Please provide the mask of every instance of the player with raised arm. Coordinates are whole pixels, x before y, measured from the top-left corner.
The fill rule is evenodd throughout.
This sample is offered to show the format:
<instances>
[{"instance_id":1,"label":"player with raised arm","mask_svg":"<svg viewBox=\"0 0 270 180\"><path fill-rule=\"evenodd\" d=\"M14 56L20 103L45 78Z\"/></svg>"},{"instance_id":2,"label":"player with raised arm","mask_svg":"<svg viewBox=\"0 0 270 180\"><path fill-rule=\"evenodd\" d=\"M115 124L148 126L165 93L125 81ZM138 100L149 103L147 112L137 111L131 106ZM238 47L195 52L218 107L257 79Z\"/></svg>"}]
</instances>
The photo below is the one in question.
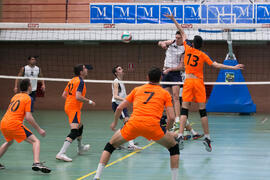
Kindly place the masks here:
<instances>
[{"instance_id":1,"label":"player with raised arm","mask_svg":"<svg viewBox=\"0 0 270 180\"><path fill-rule=\"evenodd\" d=\"M18 74L18 76L23 76L27 78L34 78L43 77L43 75L41 69L41 68L36 65L36 57L34 56L29 56L28 59L28 65L25 66L21 68ZM31 84L32 88L32 92L29 95L32 97L33 101L32 106L33 106L36 98L37 84L38 80L34 79L30 79ZM16 79L15 82L14 93L17 93L18 89L18 79ZM45 91L45 84L44 80L41 81L42 85L41 88L44 93ZM32 108L33 111L33 107Z\"/></svg>"},{"instance_id":2,"label":"player with raised arm","mask_svg":"<svg viewBox=\"0 0 270 180\"><path fill-rule=\"evenodd\" d=\"M0 148L0 157L2 157L7 150L12 144L15 140L19 143L25 141L33 145L33 156L34 162L32 166L32 170L36 171L40 171L44 173L49 173L52 171L41 163L39 158L40 154L40 142L38 138L22 123L25 118L31 126L37 130L40 135L44 137L46 133L36 122L32 115L31 110L32 105L33 101L29 95L32 89L31 84L29 79L23 79L20 83L20 93L18 93L12 97L9 107L1 121L1 125L0 129L6 141ZM0 169L4 169L4 166L0 164Z\"/></svg>"},{"instance_id":3,"label":"player with raised arm","mask_svg":"<svg viewBox=\"0 0 270 180\"><path fill-rule=\"evenodd\" d=\"M95 102L85 97L86 91L86 87L84 81L84 80L87 76L88 72L88 70L86 66L82 64L81 64L74 66L74 71L75 77L69 81L62 95L62 96L65 100L65 111L68 117L71 130L69 134L66 138L64 143L61 149L57 155L56 154L56 159L61 160L68 162L72 162L72 159L70 158L65 154L67 149L76 138L78 142L78 146L77 150L78 154L82 154L84 152L89 150L90 146L89 144L85 145L82 144L83 125L81 121L81 109L83 105L83 102L85 102L95 106Z\"/></svg>"},{"instance_id":4,"label":"player with raised arm","mask_svg":"<svg viewBox=\"0 0 270 180\"><path fill-rule=\"evenodd\" d=\"M153 140L167 148L170 153L171 168L172 176L172 180L178 180L179 154L179 148L177 143L172 132L166 131L171 128L172 128L175 116L169 92L162 88L159 84L161 76L161 70L158 68L152 68L148 73L148 77L149 83L135 88L132 91L125 99L117 108L114 117L114 122L110 125L113 130L117 125L118 120L124 108L128 107L133 102L133 112L128 122L124 125L122 129L117 131L112 137L110 141L106 145L102 154L100 160L94 179L97 180L99 179L103 170L105 166L108 162L114 150L122 144L130 140L137 138L138 136L142 136L149 140ZM160 120L164 109L165 107L168 117L168 122L167 129L161 126Z\"/></svg>"},{"instance_id":5,"label":"player with raised arm","mask_svg":"<svg viewBox=\"0 0 270 180\"><path fill-rule=\"evenodd\" d=\"M203 143L207 151L211 152L212 150L211 142L208 125L208 120L207 116L205 102L206 104L206 93L203 78L203 72L204 62L211 66L216 68L223 69L233 69L231 70L243 69L244 65L240 64L233 66L228 66L217 62L213 62L207 54L200 50L202 48L203 40L201 36L195 35L192 44L187 40L187 36L184 31L180 24L178 24L173 15L167 14L163 16L170 18L175 24L177 28L180 32L182 36L182 40L185 48L185 56L184 61L186 76L183 89L183 94L182 96L183 100L183 104L181 112L180 125L179 133L177 139L181 151L184 147L183 140L184 140L183 135L184 129L186 122L188 114L189 106L190 102L194 101L199 104L199 111L201 118L202 125L204 132L204 139Z\"/></svg>"},{"instance_id":6,"label":"player with raised arm","mask_svg":"<svg viewBox=\"0 0 270 180\"><path fill-rule=\"evenodd\" d=\"M114 112L115 112L119 104L123 101L124 101L126 96L127 96L125 86L123 82L119 82L123 80L124 74L124 70L121 66L117 65L113 67L112 72L115 77L114 82L112 85L112 108ZM124 121L123 123L125 124L128 120L129 118L128 109L126 108L125 107L121 113L120 119ZM138 150L142 148L140 147L135 145L133 140L131 140L127 143L129 143L128 148L128 150Z\"/></svg>"}]
</instances>

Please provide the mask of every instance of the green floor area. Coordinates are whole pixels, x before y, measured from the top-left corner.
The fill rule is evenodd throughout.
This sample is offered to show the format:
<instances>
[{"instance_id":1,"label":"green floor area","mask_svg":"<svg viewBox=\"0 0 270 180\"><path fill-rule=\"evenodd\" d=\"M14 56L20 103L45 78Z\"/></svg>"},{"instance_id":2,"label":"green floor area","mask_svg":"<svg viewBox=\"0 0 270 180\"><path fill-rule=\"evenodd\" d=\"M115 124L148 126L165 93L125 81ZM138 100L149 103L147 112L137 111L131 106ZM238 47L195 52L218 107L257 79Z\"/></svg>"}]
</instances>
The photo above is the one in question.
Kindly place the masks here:
<instances>
[{"instance_id":1,"label":"green floor area","mask_svg":"<svg viewBox=\"0 0 270 180\"><path fill-rule=\"evenodd\" d=\"M209 124L213 150L211 153L207 152L204 147L201 140L191 140L185 142L185 149L181 152L179 174L181 180L261 180L269 179L270 175L270 140L270 115L264 115L240 116L238 115L217 115L209 114ZM76 153L77 142L75 140L66 154L74 160L70 163L62 162L55 159L55 156L60 149L69 130L67 118L63 111L35 111L34 116L41 127L47 131L47 136L44 138L38 135L29 124L25 123L41 141L41 160L46 162L46 165L52 169L52 174L44 174L32 171L31 166L33 161L31 145L25 142L19 144L15 142L4 156L0 160L0 162L6 166L6 170L0 170L0 180L63 180L92 179L93 175L84 178L80 178L96 170L101 152L113 133L109 127L113 119L113 115L111 111L86 111L82 112L82 120L84 124L84 137L83 142L91 145L90 151L80 156ZM164 148L157 144L153 144L140 152L120 161L105 169L101 179L108 180L171 180L169 164L169 152ZM189 116L194 129L202 133L202 130L198 113L193 113ZM123 158L131 152L124 150L116 150L113 154L110 162ZM140 146L144 146L150 143L150 142L141 137L136 140ZM0 143L4 142L3 136L0 133ZM0 115L3 116L3 110Z\"/></svg>"}]
</instances>

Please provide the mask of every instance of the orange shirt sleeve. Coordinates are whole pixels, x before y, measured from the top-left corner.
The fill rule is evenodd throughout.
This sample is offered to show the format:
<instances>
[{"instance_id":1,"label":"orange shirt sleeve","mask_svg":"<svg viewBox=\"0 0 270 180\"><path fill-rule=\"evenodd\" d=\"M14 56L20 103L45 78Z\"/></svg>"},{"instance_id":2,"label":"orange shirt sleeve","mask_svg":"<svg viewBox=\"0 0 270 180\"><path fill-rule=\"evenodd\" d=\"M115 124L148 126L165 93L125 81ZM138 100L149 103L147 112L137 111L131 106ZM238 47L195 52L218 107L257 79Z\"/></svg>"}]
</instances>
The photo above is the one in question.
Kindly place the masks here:
<instances>
[{"instance_id":1,"label":"orange shirt sleeve","mask_svg":"<svg viewBox=\"0 0 270 180\"><path fill-rule=\"evenodd\" d=\"M166 91L164 95L165 97L165 107L168 107L173 106L172 103L172 99L170 94Z\"/></svg>"},{"instance_id":2,"label":"orange shirt sleeve","mask_svg":"<svg viewBox=\"0 0 270 180\"><path fill-rule=\"evenodd\" d=\"M132 90L130 94L126 97L126 100L130 102L131 104L134 100L135 95L136 91L136 88Z\"/></svg>"},{"instance_id":3,"label":"orange shirt sleeve","mask_svg":"<svg viewBox=\"0 0 270 180\"><path fill-rule=\"evenodd\" d=\"M212 59L208 56L209 55L204 54L204 59L207 64L211 66L213 63Z\"/></svg>"}]
</instances>

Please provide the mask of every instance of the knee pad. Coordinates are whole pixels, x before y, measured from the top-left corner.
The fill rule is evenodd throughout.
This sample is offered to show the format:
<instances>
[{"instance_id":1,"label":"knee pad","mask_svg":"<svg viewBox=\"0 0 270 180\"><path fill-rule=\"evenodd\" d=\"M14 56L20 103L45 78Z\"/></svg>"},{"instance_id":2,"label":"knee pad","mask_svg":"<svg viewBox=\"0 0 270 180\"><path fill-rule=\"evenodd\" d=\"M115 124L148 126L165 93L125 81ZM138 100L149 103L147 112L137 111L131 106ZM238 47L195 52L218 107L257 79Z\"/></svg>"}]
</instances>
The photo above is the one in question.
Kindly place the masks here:
<instances>
[{"instance_id":1,"label":"knee pad","mask_svg":"<svg viewBox=\"0 0 270 180\"><path fill-rule=\"evenodd\" d=\"M167 150L170 152L170 156L177 155L181 154L180 153L179 149L179 145L177 144L174 146Z\"/></svg>"},{"instance_id":2,"label":"knee pad","mask_svg":"<svg viewBox=\"0 0 270 180\"><path fill-rule=\"evenodd\" d=\"M105 147L104 150L112 154L115 149L112 145L113 144L111 144L108 142Z\"/></svg>"},{"instance_id":3,"label":"knee pad","mask_svg":"<svg viewBox=\"0 0 270 180\"><path fill-rule=\"evenodd\" d=\"M72 138L70 139L74 140L78 137L79 131L78 129L71 129L71 131L69 135L66 137Z\"/></svg>"},{"instance_id":4,"label":"knee pad","mask_svg":"<svg viewBox=\"0 0 270 180\"><path fill-rule=\"evenodd\" d=\"M199 111L201 118L208 116L207 115L206 109L203 109L199 110Z\"/></svg>"},{"instance_id":5,"label":"knee pad","mask_svg":"<svg viewBox=\"0 0 270 180\"><path fill-rule=\"evenodd\" d=\"M185 108L182 108L181 111L181 115L184 115L188 117L189 110Z\"/></svg>"},{"instance_id":6,"label":"knee pad","mask_svg":"<svg viewBox=\"0 0 270 180\"><path fill-rule=\"evenodd\" d=\"M83 124L78 130L78 137L82 135L83 131Z\"/></svg>"}]
</instances>

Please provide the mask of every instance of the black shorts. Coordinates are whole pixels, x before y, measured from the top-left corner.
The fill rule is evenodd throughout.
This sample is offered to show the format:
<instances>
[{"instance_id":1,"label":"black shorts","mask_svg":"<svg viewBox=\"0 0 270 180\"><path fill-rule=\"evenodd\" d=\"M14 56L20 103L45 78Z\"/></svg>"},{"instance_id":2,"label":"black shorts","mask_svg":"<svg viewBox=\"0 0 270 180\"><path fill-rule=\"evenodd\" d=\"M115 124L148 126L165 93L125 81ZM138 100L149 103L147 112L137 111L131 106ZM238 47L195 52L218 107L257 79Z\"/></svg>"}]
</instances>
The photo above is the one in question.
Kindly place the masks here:
<instances>
[{"instance_id":1,"label":"black shorts","mask_svg":"<svg viewBox=\"0 0 270 180\"><path fill-rule=\"evenodd\" d=\"M125 119L123 118L129 117L128 111L127 108L126 109L125 107L121 113L120 119ZM115 112L118 106L118 104L114 102L112 102L112 108L114 112Z\"/></svg>"},{"instance_id":2,"label":"black shorts","mask_svg":"<svg viewBox=\"0 0 270 180\"><path fill-rule=\"evenodd\" d=\"M171 71L167 74L162 74L162 82L166 81L167 82L182 82L182 77L180 73L180 71ZM176 85L181 86L177 84L173 85L162 85L163 88L171 87L174 86L178 86Z\"/></svg>"},{"instance_id":3,"label":"black shorts","mask_svg":"<svg viewBox=\"0 0 270 180\"><path fill-rule=\"evenodd\" d=\"M34 103L36 99L36 91L32 91L31 94L28 95L30 96L32 100L31 107L31 112L35 111L34 110Z\"/></svg>"}]
</instances>

